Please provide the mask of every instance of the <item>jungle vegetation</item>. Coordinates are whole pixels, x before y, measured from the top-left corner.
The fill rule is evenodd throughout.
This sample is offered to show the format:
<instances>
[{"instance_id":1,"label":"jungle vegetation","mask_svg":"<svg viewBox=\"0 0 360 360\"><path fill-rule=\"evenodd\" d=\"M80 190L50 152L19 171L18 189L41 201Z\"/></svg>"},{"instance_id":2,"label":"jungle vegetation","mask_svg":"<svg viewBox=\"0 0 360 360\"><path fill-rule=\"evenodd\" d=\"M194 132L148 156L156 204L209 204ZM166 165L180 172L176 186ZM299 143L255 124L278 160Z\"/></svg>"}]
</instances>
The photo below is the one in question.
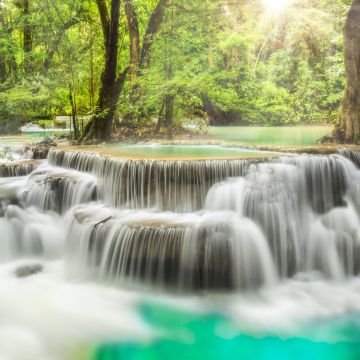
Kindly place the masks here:
<instances>
[{"instance_id":1,"label":"jungle vegetation","mask_svg":"<svg viewBox=\"0 0 360 360\"><path fill-rule=\"evenodd\" d=\"M208 124L215 125L239 124L243 125L326 124L339 122L334 136L343 141L360 142L360 29L360 0L276 0L287 4L282 7L272 7L263 0L0 0L0 133L15 133L23 123L49 121L56 126L55 115L66 115L71 117L74 136L78 141L108 140L112 137L147 131L154 135L158 133L171 137L175 130L190 124L202 129Z\"/></svg>"}]
</instances>

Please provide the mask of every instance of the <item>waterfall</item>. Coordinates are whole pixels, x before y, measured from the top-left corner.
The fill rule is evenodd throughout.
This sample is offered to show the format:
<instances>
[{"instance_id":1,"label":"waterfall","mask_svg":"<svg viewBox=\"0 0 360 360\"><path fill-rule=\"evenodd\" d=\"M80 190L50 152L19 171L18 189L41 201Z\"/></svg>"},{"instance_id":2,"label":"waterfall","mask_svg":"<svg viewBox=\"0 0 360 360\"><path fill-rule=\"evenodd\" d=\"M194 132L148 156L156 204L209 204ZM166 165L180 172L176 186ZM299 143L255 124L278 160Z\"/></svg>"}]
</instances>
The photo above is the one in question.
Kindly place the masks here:
<instances>
[{"instance_id":1,"label":"waterfall","mask_svg":"<svg viewBox=\"0 0 360 360\"><path fill-rule=\"evenodd\" d=\"M348 188L348 183L349 179L346 175L346 171L354 169L353 165L342 157L336 155L326 156L303 156L287 159L285 161L296 165L302 172L305 178L305 191L307 195L307 200L311 205L314 210L318 213L325 213L329 211L334 207L340 206L345 206L344 200L344 196Z\"/></svg>"},{"instance_id":2,"label":"waterfall","mask_svg":"<svg viewBox=\"0 0 360 360\"><path fill-rule=\"evenodd\" d=\"M71 224L67 239L68 268L72 275L79 274L84 277L97 276L98 279L123 283L143 283L159 287L167 287L176 290L235 288L244 287L249 288L259 285L270 285L276 281L276 272L268 245L264 236L252 221L240 218L233 213L193 214L164 214L133 211L112 211L106 208L96 206L89 208L77 207L68 219Z\"/></svg>"},{"instance_id":3,"label":"waterfall","mask_svg":"<svg viewBox=\"0 0 360 360\"><path fill-rule=\"evenodd\" d=\"M306 231L306 224L307 204L304 198L304 183L300 169L293 165L283 164L261 164L252 167L246 177L238 179L231 179L222 184L217 184L209 193L205 207L210 210L231 210L237 212L240 216L254 220L266 235L272 250L281 275L288 276L297 272L300 268L302 241L300 234Z\"/></svg>"},{"instance_id":4,"label":"waterfall","mask_svg":"<svg viewBox=\"0 0 360 360\"><path fill-rule=\"evenodd\" d=\"M360 197L352 197L351 193L359 194L360 172L347 160L339 156L303 156L281 159L279 163L260 164L252 167L244 178L230 179L213 187L208 194L205 207L210 210L230 210L255 221L264 233L269 242L278 272L281 277L288 277L300 272L319 271L330 278L339 278L344 275L353 276L359 273L359 213L358 213Z\"/></svg>"},{"instance_id":5,"label":"waterfall","mask_svg":"<svg viewBox=\"0 0 360 360\"><path fill-rule=\"evenodd\" d=\"M78 204L94 201L97 197L97 181L95 177L70 170L45 166L42 166L30 174L25 185L26 190L24 192L23 198L27 205L31 205L36 206L43 210L53 210L62 213L74 206Z\"/></svg>"},{"instance_id":6,"label":"waterfall","mask_svg":"<svg viewBox=\"0 0 360 360\"><path fill-rule=\"evenodd\" d=\"M24 162L26 163L4 164L0 164L0 177L18 177L25 176L29 174L36 168L36 164L32 162Z\"/></svg>"},{"instance_id":7,"label":"waterfall","mask_svg":"<svg viewBox=\"0 0 360 360\"><path fill-rule=\"evenodd\" d=\"M26 179L25 177L18 177L14 178L10 177L2 178L0 176L0 201L5 200L18 201L20 195L25 187Z\"/></svg>"},{"instance_id":8,"label":"waterfall","mask_svg":"<svg viewBox=\"0 0 360 360\"><path fill-rule=\"evenodd\" d=\"M40 213L34 209L23 209L15 205L9 205L0 219L1 238L0 241L0 262L6 262L19 257L41 257L49 259L57 258L62 254L64 241L60 218L54 214L48 214Z\"/></svg>"},{"instance_id":9,"label":"waterfall","mask_svg":"<svg viewBox=\"0 0 360 360\"><path fill-rule=\"evenodd\" d=\"M21 176L0 178L0 229L5 236L0 239L0 261L7 261L18 256L45 257L64 256L68 276L72 278L96 280L124 286L138 285L178 291L249 289L265 286L270 287L284 279L305 275L310 279L314 276L337 281L349 277L357 276L360 272L360 186L359 153L347 149L330 156L300 155L264 160L151 161L114 158L83 152L51 150L47 161L39 165L28 174L19 172Z\"/></svg>"},{"instance_id":10,"label":"waterfall","mask_svg":"<svg viewBox=\"0 0 360 360\"><path fill-rule=\"evenodd\" d=\"M348 148L342 148L337 151L337 153L344 157L349 159L350 160L359 168L360 168L360 152L356 151L355 152L352 148L346 147Z\"/></svg>"},{"instance_id":11,"label":"waterfall","mask_svg":"<svg viewBox=\"0 0 360 360\"><path fill-rule=\"evenodd\" d=\"M79 171L92 173L102 181L101 191L103 200L110 205L115 207L138 208L157 208L164 210L183 212L201 209L202 205L211 186L224 179L235 176L242 176L246 171L250 163L250 160L227 160L181 161L167 161L135 160L111 158L85 152L77 152L57 150L51 150L48 160L51 165L74 169ZM254 158L254 162L259 161Z\"/></svg>"},{"instance_id":12,"label":"waterfall","mask_svg":"<svg viewBox=\"0 0 360 360\"><path fill-rule=\"evenodd\" d=\"M26 150L26 148L22 146L0 146L0 177L16 177L25 176L31 173L37 166L38 162L33 160L33 155L31 151Z\"/></svg>"}]
</instances>

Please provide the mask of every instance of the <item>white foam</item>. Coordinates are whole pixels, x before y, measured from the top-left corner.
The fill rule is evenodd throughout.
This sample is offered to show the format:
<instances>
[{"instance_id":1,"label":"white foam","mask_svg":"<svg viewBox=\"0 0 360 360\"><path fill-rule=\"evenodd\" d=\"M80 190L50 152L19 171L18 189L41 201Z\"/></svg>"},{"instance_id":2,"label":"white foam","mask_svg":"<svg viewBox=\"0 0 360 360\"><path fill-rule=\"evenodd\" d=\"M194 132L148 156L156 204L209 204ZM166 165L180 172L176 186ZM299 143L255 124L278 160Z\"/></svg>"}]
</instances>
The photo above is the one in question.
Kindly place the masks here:
<instances>
[{"instance_id":1,"label":"white foam","mask_svg":"<svg viewBox=\"0 0 360 360\"><path fill-rule=\"evenodd\" d=\"M64 359L66 354L74 350L78 346L92 346L102 341L148 339L153 335L149 328L144 324L137 314L136 309L140 298L138 294L104 287L89 283L73 283L63 280L63 262L46 263L43 273L20 279L15 277L14 272L18 266L34 263L34 260L22 261L0 266L0 358L16 360L30 359L39 360Z\"/></svg>"}]
</instances>

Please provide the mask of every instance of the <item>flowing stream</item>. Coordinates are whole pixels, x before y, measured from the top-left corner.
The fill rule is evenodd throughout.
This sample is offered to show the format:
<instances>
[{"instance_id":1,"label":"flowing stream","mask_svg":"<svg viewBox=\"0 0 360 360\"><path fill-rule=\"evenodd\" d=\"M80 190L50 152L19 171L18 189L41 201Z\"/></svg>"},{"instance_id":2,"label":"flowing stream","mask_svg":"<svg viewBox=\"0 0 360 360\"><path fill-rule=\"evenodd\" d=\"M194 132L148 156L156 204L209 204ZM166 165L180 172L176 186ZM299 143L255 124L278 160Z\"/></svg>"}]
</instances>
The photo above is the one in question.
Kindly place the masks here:
<instances>
[{"instance_id":1,"label":"flowing stream","mask_svg":"<svg viewBox=\"0 0 360 360\"><path fill-rule=\"evenodd\" d=\"M199 359L235 358L263 347L263 354L253 355L253 359L266 359L266 341L281 339L301 338L302 349L315 347L316 358L298 350L298 359L358 359L360 339L360 185L360 155L348 149L329 156L301 155L273 159L205 160L192 161L136 160L113 158L86 152L51 150L46 161L28 161L31 155L13 147L0 169L0 359L121 359L136 353L140 360L151 353L177 360L176 354L166 353L159 344L171 340L175 352L187 356L181 343L199 347ZM206 355L206 346L201 350L201 344L210 342L222 348L223 342L232 348L229 358L215 350ZM296 352L297 345L290 342L289 349ZM276 357L284 360L290 353ZM266 339L259 343L255 339Z\"/></svg>"}]
</instances>

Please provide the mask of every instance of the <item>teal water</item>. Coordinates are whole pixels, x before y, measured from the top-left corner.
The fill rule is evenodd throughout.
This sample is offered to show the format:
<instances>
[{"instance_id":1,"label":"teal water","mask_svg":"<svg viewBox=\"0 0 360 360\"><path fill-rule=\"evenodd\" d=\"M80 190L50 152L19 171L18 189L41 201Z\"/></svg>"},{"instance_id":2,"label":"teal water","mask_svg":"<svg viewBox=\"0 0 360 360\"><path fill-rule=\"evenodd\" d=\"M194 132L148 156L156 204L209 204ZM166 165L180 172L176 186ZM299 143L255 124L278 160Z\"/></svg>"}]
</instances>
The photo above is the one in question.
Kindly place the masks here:
<instances>
[{"instance_id":1,"label":"teal water","mask_svg":"<svg viewBox=\"0 0 360 360\"><path fill-rule=\"evenodd\" d=\"M69 135L70 133L70 131L66 129L64 130L46 130L35 132L23 133L22 136L32 138L42 138L47 136L51 136L55 135L59 136L64 135Z\"/></svg>"},{"instance_id":2,"label":"teal water","mask_svg":"<svg viewBox=\"0 0 360 360\"><path fill-rule=\"evenodd\" d=\"M318 140L332 131L332 126L313 126L309 127L209 127L209 138L213 141L220 141L226 144L234 144L235 147L228 147L216 145L168 145L156 144L132 145L114 144L107 147L110 151L119 153L124 156L131 156L139 158L165 158L169 159L174 158L225 158L251 156L259 156L264 153L256 150L240 148L236 147L242 144L246 147L254 145L301 146L316 145Z\"/></svg>"},{"instance_id":3,"label":"teal water","mask_svg":"<svg viewBox=\"0 0 360 360\"><path fill-rule=\"evenodd\" d=\"M23 144L29 142L36 142L40 141L46 137L51 137L55 135L59 136L63 135L67 135L70 133L66 130L53 132L55 131L49 131L45 131L35 132L19 134L18 135L0 136L0 141L2 145L12 145Z\"/></svg>"},{"instance_id":4,"label":"teal water","mask_svg":"<svg viewBox=\"0 0 360 360\"><path fill-rule=\"evenodd\" d=\"M332 126L309 126L307 127L211 127L209 130L209 136L213 139L231 142L260 145L291 145L295 146L314 145L318 140L332 131Z\"/></svg>"},{"instance_id":5,"label":"teal water","mask_svg":"<svg viewBox=\"0 0 360 360\"><path fill-rule=\"evenodd\" d=\"M112 343L104 344L93 352L92 360L158 360L162 359L171 360L183 359L200 360L220 360L224 359L263 360L360 360L360 337L359 314L352 314L348 316L309 324L298 336L288 338L251 336L241 332L230 319L214 314L201 316L154 305L147 305L142 308L142 315L146 322L155 328L160 335L158 339L151 342L137 343ZM334 343L312 339L320 336L329 337L329 332L333 332L332 336L345 339Z\"/></svg>"},{"instance_id":6,"label":"teal water","mask_svg":"<svg viewBox=\"0 0 360 360\"><path fill-rule=\"evenodd\" d=\"M107 147L109 151L125 156L131 156L141 158L165 158L169 159L174 158L220 158L250 156L258 156L265 153L261 151L231 147L226 147L214 145L163 145L159 144L151 145L130 145L114 144Z\"/></svg>"},{"instance_id":7,"label":"teal water","mask_svg":"<svg viewBox=\"0 0 360 360\"><path fill-rule=\"evenodd\" d=\"M28 259L0 266L0 279L3 285L0 291L0 357L4 359L23 360L24 356L30 359L61 360L68 358L63 354L71 355L74 348L78 351L71 359L75 360L137 360L180 359L211 360L234 359L268 360L272 359L325 360L360 360L360 278L355 278L349 283L344 280L328 282L319 279L318 275L301 277L300 281L289 281L274 288L262 290L255 294L242 293L231 296L231 301L223 294L198 294L195 299L200 310L186 311L188 297L180 298L169 294L168 305L159 305L163 301L155 291L145 291L138 294L129 293L123 289L101 286L91 281L79 282L62 273L69 267L61 258L54 264L40 260L45 266L43 272L25 279L19 279L13 275L20 265L28 265ZM44 214L32 207L28 212L34 216L28 223L43 229L44 235L53 244L55 234L67 234L65 224L54 214ZM214 149L218 155L223 150L227 157L229 148L214 146L179 147L179 151L204 151L205 155ZM2 234L8 232L7 224L0 218ZM261 153L236 148L236 153ZM153 331L153 338L146 333L147 326ZM170 305L181 302L180 309ZM168 146L177 155L176 147ZM18 141L8 137L9 142ZM59 237L59 243L65 240Z\"/></svg>"}]
</instances>

